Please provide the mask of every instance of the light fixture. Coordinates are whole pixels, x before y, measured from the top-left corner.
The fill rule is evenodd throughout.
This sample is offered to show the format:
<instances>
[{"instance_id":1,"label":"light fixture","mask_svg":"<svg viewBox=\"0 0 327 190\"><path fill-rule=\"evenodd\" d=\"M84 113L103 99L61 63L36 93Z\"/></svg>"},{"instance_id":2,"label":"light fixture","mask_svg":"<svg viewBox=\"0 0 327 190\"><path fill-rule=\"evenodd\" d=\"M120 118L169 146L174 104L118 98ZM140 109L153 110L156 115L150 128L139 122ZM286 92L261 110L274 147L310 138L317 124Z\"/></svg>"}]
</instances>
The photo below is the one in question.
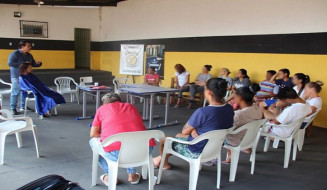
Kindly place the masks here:
<instances>
[{"instance_id":1,"label":"light fixture","mask_svg":"<svg viewBox=\"0 0 327 190\"><path fill-rule=\"evenodd\" d=\"M40 5L44 5L44 4L43 0L34 0L34 2L38 4L38 7L42 6Z\"/></svg>"}]
</instances>

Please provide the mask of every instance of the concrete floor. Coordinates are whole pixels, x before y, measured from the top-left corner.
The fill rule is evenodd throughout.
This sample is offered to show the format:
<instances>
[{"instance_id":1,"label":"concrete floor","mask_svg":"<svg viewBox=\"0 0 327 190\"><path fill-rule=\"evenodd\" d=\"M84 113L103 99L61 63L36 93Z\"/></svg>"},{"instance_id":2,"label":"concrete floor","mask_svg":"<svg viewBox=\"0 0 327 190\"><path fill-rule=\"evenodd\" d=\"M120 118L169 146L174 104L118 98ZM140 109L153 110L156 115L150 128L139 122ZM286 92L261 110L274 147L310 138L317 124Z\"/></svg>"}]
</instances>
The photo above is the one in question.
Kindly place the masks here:
<instances>
[{"instance_id":1,"label":"concrete floor","mask_svg":"<svg viewBox=\"0 0 327 190\"><path fill-rule=\"evenodd\" d=\"M82 106L75 103L68 103L57 108L60 115L56 117L39 120L34 113L29 112L27 115L33 117L35 123L38 127L41 158L37 158L34 145L32 138L32 133L28 132L23 133L23 148L18 149L16 145L15 136L12 135L7 137L5 151L5 165L0 166L0 190L12 190L43 176L51 174L56 174L61 175L70 180L79 183L82 188L89 189L108 189L99 181L96 187L91 188L91 166L92 152L88 145L89 135L89 124L92 120L75 121L75 117L81 115ZM255 175L250 175L250 168L249 155L241 154L239 165L235 183L228 182L229 169L229 165L222 165L222 189L263 189L267 190L284 189L303 189L310 190L327 189L327 145L327 129L319 128L315 128L311 138L305 140L303 151L298 153L297 162L291 161L288 169L283 169L283 159L284 155L282 142L279 149L270 149L268 153L262 153L263 141L262 139L259 145L257 155ZM158 190L184 190L188 189L188 164L173 156L170 161L172 165L172 170L164 171L161 184L154 187ZM170 109L170 121L178 120L181 124L176 126L167 127L161 129L169 136L173 136L181 130L183 122L185 123L194 110L187 110L186 108ZM216 167L208 167L204 166L200 173L197 189L202 190L210 190L215 189L216 181ZM124 190L128 189L143 190L148 188L148 181L144 180L138 185L133 186L128 183L125 169L119 169L119 179L121 183L117 187L118 190ZM164 106L158 105L155 108L155 113L163 117ZM88 106L88 111L90 114L94 113L94 102L90 100ZM164 122L162 117L154 122L157 124ZM6 97L4 108L8 108L8 97ZM155 157L158 153L158 149L156 148L153 153ZM223 154L223 158L226 153L224 149Z\"/></svg>"}]
</instances>

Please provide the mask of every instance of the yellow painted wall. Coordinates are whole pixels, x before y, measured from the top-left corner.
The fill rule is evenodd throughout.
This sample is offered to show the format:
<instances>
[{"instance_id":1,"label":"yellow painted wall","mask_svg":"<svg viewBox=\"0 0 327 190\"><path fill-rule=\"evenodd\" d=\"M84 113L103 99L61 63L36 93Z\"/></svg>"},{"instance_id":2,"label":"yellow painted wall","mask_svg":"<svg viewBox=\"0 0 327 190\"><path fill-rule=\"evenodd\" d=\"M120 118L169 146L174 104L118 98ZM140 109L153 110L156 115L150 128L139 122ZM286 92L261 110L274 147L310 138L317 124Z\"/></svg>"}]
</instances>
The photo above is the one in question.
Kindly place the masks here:
<instances>
[{"instance_id":1,"label":"yellow painted wall","mask_svg":"<svg viewBox=\"0 0 327 190\"><path fill-rule=\"evenodd\" d=\"M100 66L101 52L99 51L91 51L90 58L90 69L93 70L100 70Z\"/></svg>"},{"instance_id":2,"label":"yellow painted wall","mask_svg":"<svg viewBox=\"0 0 327 190\"><path fill-rule=\"evenodd\" d=\"M327 76L325 72L327 60L327 55L314 55L292 54L275 54L253 53L221 53L199 52L165 52L165 80L163 82L163 86L170 86L170 78L174 76L174 71L173 66L177 63L182 63L191 74L191 82L195 79L196 75L200 72L203 65L210 64L214 67L212 71L213 76L218 76L219 70L223 67L227 67L232 71L231 76L234 78L239 68L243 68L247 69L251 80L254 82L258 82L265 78L266 71L271 69L278 70L281 68L289 68L292 75L298 72L302 72L306 74L310 75L312 81L321 80L325 82L326 84L323 88L321 95L323 102L323 108L315 121L315 125L327 128L327 119L323 117L327 114ZM117 51L102 51L100 57L100 69L103 70L112 72L114 76L119 76L119 67L120 53ZM135 82L139 83L143 81L143 77L137 76L135 78Z\"/></svg>"},{"instance_id":3,"label":"yellow painted wall","mask_svg":"<svg viewBox=\"0 0 327 190\"><path fill-rule=\"evenodd\" d=\"M36 61L40 61L39 60L43 62L41 69L70 69L75 68L74 53L74 51L70 51L52 50L32 50L31 53ZM7 62L8 60L9 54L14 50L7 50L1 49L0 52L0 70L4 70L9 69Z\"/></svg>"}]
</instances>

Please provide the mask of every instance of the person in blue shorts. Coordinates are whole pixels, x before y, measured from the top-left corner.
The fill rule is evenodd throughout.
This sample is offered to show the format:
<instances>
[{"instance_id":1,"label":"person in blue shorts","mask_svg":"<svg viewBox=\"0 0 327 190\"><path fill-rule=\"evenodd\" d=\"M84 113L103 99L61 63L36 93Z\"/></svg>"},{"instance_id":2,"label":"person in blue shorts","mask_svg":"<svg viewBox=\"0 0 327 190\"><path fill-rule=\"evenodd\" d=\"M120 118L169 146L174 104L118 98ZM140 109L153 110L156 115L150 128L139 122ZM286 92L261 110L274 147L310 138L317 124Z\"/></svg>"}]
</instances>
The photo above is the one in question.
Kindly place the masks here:
<instances>
[{"instance_id":1,"label":"person in blue shorts","mask_svg":"<svg viewBox=\"0 0 327 190\"><path fill-rule=\"evenodd\" d=\"M219 78L213 78L208 80L205 86L204 94L209 103L209 106L197 109L192 115L188 121L183 128L181 133L177 134L176 138L186 141L191 141L195 138L191 136L197 136L213 130L226 129L231 128L233 124L234 111L231 105L225 103L224 98L226 94L227 90L227 83L225 79ZM179 143L172 143L172 149L186 157L193 158L198 158L206 144L207 141L202 141L194 145L187 145ZM161 158L163 152L165 139L160 140L160 155L153 159L154 165L156 167L158 167L162 161ZM171 167L169 163L168 164L169 155L167 155L164 165L164 169L170 169ZM191 135L192 133L197 135Z\"/></svg>"}]
</instances>

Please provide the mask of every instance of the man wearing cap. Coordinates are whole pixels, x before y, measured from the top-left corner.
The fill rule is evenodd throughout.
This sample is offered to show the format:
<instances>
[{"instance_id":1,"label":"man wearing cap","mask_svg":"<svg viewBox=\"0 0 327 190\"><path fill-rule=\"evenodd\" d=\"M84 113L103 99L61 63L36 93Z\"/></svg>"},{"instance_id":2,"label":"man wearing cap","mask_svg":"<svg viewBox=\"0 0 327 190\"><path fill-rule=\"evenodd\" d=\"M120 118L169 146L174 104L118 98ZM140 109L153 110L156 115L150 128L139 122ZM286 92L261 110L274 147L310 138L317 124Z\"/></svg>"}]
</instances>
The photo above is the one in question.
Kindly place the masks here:
<instances>
[{"instance_id":1,"label":"man wearing cap","mask_svg":"<svg viewBox=\"0 0 327 190\"><path fill-rule=\"evenodd\" d=\"M19 49L12 52L9 56L8 60L8 64L10 68L10 72L12 85L12 90L10 100L10 107L13 115L18 115L18 113L16 109L17 105L18 97L20 93L19 78L20 75L19 66L24 63L29 63L34 67L40 67L42 64L42 62L35 62L33 56L29 53L32 47L30 42L25 40L23 40L19 42ZM22 92L21 97L21 110L24 110L25 106L25 100L27 95L26 92Z\"/></svg>"}]
</instances>

